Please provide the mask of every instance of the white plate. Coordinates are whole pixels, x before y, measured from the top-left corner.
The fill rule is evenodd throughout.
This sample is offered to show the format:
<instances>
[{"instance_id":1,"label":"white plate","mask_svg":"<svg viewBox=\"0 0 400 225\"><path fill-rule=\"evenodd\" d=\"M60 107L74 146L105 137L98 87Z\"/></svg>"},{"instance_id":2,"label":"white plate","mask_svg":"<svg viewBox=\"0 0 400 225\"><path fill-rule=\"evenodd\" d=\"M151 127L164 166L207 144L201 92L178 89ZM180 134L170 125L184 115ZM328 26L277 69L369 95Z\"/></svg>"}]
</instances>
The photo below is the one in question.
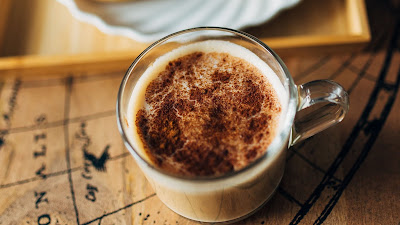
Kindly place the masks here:
<instances>
[{"instance_id":1,"label":"white plate","mask_svg":"<svg viewBox=\"0 0 400 225\"><path fill-rule=\"evenodd\" d=\"M108 34L124 36L142 42L153 42L167 35L177 31L189 28L203 26L211 26L226 27L234 29L241 29L245 27L261 24L270 19L280 11L293 6L301 0L141 0L113 3L102 3L89 0L57 0L61 3L65 5L76 18L94 25L103 32Z\"/></svg>"}]
</instances>

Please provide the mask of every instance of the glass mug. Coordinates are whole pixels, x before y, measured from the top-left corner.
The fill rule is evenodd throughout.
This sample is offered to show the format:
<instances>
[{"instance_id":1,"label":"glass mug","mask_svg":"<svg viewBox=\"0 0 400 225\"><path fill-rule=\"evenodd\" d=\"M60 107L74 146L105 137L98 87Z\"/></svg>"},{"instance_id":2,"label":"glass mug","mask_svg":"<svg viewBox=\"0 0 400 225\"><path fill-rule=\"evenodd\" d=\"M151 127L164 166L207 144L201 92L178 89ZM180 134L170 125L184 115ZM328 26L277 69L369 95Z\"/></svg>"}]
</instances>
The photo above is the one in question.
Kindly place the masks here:
<instances>
[{"instance_id":1,"label":"glass mug","mask_svg":"<svg viewBox=\"0 0 400 225\"><path fill-rule=\"evenodd\" d=\"M286 156L286 149L294 144L315 134L341 121L347 112L349 106L347 94L339 84L326 80L319 80L296 86L287 68L280 58L265 44L253 36L240 31L225 28L209 27L201 27L181 31L170 35L154 43L138 56L131 65L122 81L118 95L117 106L117 123L126 147L131 153L161 201L171 209L182 216L196 221L207 222L231 222L242 219L250 215L263 206L271 197L277 188L283 175ZM228 173L220 176L202 177L186 177L167 173L152 164L140 149L134 149L133 139L129 134L128 107L132 91L143 72L159 57L181 46L205 40L222 40L231 42L246 48L252 52L269 65L281 82L287 94L287 100L281 115L281 121L274 139L264 154L241 170ZM296 115L300 110L307 109Z\"/></svg>"}]
</instances>

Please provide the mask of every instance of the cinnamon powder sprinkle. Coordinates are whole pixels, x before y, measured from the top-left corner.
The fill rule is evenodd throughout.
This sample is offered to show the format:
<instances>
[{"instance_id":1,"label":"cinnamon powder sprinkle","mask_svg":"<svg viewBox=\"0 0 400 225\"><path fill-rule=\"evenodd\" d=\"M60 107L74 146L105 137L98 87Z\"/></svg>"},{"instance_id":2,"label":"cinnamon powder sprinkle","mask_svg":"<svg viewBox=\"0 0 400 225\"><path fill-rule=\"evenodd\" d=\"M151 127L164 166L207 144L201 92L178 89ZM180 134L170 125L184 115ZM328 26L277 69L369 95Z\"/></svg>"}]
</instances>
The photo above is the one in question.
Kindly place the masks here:
<instances>
[{"instance_id":1,"label":"cinnamon powder sprinkle","mask_svg":"<svg viewBox=\"0 0 400 225\"><path fill-rule=\"evenodd\" d=\"M183 175L201 176L218 175L243 168L264 153L274 137L281 108L276 92L267 79L257 68L244 60L225 53L209 53L195 52L169 62L165 69L146 87L145 100L148 107L140 109L136 115L136 123L139 135L149 156L156 165L170 172Z\"/></svg>"}]
</instances>

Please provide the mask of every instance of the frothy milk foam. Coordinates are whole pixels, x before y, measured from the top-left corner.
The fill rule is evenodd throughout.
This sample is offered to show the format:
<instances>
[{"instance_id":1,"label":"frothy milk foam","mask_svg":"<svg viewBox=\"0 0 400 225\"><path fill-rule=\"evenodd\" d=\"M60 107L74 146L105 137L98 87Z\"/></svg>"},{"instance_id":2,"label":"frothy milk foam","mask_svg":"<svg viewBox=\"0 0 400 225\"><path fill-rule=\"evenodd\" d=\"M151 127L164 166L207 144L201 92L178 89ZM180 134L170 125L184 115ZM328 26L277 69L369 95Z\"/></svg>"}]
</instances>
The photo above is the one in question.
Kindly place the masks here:
<instances>
[{"instance_id":1,"label":"frothy milk foam","mask_svg":"<svg viewBox=\"0 0 400 225\"><path fill-rule=\"evenodd\" d=\"M270 67L256 55L249 50L243 47L227 41L211 40L209 41L204 41L182 46L156 59L154 63L147 69L137 82L131 96L129 103L127 116L129 127L130 127L128 136L133 139L132 144L136 151L140 151L141 156L146 159L150 160L146 153L142 150L144 149L143 143L136 131L137 129L135 122L137 112L144 106L146 107L144 97L146 89L150 82L156 78L160 72L162 72L170 61L176 59L194 52L198 52L211 53L211 52L226 53L244 60L250 63L261 71L265 75L277 94L277 95L282 106L282 110L281 114L284 114L288 98L285 90L279 79ZM284 119L281 116L280 122Z\"/></svg>"},{"instance_id":2,"label":"frothy milk foam","mask_svg":"<svg viewBox=\"0 0 400 225\"><path fill-rule=\"evenodd\" d=\"M273 161L250 170L246 176L227 183L220 182L215 186L208 184L204 185L200 183L194 185L190 183L181 182L181 185L171 184L168 177L151 171L146 175L153 187L157 192L160 199L173 210L191 219L203 221L224 221L234 219L247 214L254 210L269 198L270 192L274 190L279 183L283 172L282 166L284 165L285 151L275 150L280 153L275 155ZM136 151L145 159L152 162L144 149L144 145L140 137L137 132L137 127L135 122L137 112L144 107L149 107L145 102L145 95L146 89L151 82L157 77L160 72L164 71L169 62L195 52L212 53L226 53L230 55L244 60L256 67L268 80L275 91L282 108L281 115L285 115L288 98L286 91L276 74L267 64L251 51L243 47L227 41L209 40L181 46L157 58L146 70L141 76L137 82L132 92L128 107L127 118L128 128L127 135ZM284 116L280 116L277 129L279 130L279 125L283 123ZM242 202L236 207L235 202ZM141 165L142 169L147 170Z\"/></svg>"}]
</instances>

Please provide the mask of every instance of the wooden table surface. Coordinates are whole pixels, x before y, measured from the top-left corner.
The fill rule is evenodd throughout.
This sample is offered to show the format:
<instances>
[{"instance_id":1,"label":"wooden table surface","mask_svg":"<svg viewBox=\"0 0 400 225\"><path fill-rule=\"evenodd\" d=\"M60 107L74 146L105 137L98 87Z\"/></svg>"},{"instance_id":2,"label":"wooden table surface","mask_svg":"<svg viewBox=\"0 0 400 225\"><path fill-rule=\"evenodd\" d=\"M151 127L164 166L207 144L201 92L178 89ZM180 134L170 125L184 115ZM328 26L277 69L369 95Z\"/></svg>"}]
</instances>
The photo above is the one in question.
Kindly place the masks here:
<instances>
[{"instance_id":1,"label":"wooden table surface","mask_svg":"<svg viewBox=\"0 0 400 225\"><path fill-rule=\"evenodd\" d=\"M82 64L65 66L50 71L44 67L35 68L41 74L35 77L27 70L10 70L0 73L0 225L17 224L198 224L174 213L162 204L123 145L116 126L115 109L116 94L126 67L114 67L106 71L92 70L82 73ZM285 174L278 190L269 203L252 216L235 224L400 224L400 218L400 15L399 7L395 1L368 0L367 4L372 32L372 42L362 51L305 57L292 57L284 59L297 84L317 79L332 79L343 85L350 95L350 110L343 122L289 149ZM95 168L96 160L85 158L83 152L84 147L97 159L106 152L111 156L103 162L105 170Z\"/></svg>"}]
</instances>

